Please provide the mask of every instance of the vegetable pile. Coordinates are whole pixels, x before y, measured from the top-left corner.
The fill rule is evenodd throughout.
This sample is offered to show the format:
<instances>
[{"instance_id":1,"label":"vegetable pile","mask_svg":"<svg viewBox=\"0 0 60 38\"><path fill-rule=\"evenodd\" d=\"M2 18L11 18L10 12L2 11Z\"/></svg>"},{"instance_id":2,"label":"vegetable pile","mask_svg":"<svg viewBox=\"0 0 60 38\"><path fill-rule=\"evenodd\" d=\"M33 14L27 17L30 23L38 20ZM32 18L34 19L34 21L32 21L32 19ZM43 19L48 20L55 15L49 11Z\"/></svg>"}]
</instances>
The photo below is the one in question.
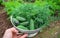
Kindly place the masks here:
<instances>
[{"instance_id":1,"label":"vegetable pile","mask_svg":"<svg viewBox=\"0 0 60 38\"><path fill-rule=\"evenodd\" d=\"M13 23L19 28L27 30L33 30L39 28L44 25L46 26L48 22L50 15L50 11L48 7L46 6L42 6L44 7L36 5L29 3L30 4L24 3L26 4L22 4L17 8L13 11L12 12L12 13L8 14L13 16Z\"/></svg>"},{"instance_id":2,"label":"vegetable pile","mask_svg":"<svg viewBox=\"0 0 60 38\"><path fill-rule=\"evenodd\" d=\"M55 14L57 14L57 13L55 13L56 10L60 10L60 8L59 1L54 0L56 1L50 0L27 0L29 1L25 0L9 0L9 2L3 2L4 7L5 5L5 10L10 18L10 16L13 16L13 20L12 18L14 25L15 23L16 27L21 28L19 29L32 30L37 29L43 27L43 26L47 26L50 22L50 21L55 19L56 18L57 19ZM58 11L58 16L60 16L60 12L59 13ZM34 1L33 2L33 3L30 2ZM57 4L57 2L58 2L58 3ZM54 15L55 15L55 16L54 17ZM51 18L52 18L52 19L51 20Z\"/></svg>"}]
</instances>

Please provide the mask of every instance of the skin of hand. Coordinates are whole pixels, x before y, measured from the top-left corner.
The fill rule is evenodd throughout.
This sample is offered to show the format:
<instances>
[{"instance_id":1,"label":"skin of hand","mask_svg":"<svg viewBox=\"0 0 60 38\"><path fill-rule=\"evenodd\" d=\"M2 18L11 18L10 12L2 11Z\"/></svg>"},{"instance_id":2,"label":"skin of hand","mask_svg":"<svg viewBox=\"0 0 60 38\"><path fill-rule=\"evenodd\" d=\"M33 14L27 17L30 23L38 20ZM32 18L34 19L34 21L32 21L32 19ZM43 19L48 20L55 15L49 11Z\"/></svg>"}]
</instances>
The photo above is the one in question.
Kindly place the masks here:
<instances>
[{"instance_id":1,"label":"skin of hand","mask_svg":"<svg viewBox=\"0 0 60 38\"><path fill-rule=\"evenodd\" d=\"M21 35L17 35L18 32L14 27L6 30L4 35L3 38L25 38L29 35L27 34Z\"/></svg>"}]
</instances>

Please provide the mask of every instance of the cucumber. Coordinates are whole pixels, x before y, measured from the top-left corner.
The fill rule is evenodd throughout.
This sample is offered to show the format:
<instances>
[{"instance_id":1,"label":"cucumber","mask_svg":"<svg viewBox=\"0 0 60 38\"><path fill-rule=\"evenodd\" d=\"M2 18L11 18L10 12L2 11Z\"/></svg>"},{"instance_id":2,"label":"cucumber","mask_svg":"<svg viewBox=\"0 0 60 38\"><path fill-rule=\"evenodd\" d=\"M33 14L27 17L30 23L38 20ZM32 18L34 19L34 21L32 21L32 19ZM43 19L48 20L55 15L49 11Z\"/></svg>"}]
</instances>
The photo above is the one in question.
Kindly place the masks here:
<instances>
[{"instance_id":1,"label":"cucumber","mask_svg":"<svg viewBox=\"0 0 60 38\"><path fill-rule=\"evenodd\" d=\"M30 22L22 22L24 23L19 23L22 25L26 25Z\"/></svg>"},{"instance_id":2,"label":"cucumber","mask_svg":"<svg viewBox=\"0 0 60 38\"><path fill-rule=\"evenodd\" d=\"M28 30L28 28L23 26L24 25L18 25L17 28L21 29Z\"/></svg>"},{"instance_id":3,"label":"cucumber","mask_svg":"<svg viewBox=\"0 0 60 38\"><path fill-rule=\"evenodd\" d=\"M25 21L26 19L22 17L18 16L16 16L16 20L17 19L20 21Z\"/></svg>"},{"instance_id":4,"label":"cucumber","mask_svg":"<svg viewBox=\"0 0 60 38\"><path fill-rule=\"evenodd\" d=\"M32 18L30 21L30 30L34 30L35 29L34 26L34 22Z\"/></svg>"},{"instance_id":5,"label":"cucumber","mask_svg":"<svg viewBox=\"0 0 60 38\"><path fill-rule=\"evenodd\" d=\"M12 18L13 23L18 24L19 24L19 22L16 18Z\"/></svg>"}]
</instances>

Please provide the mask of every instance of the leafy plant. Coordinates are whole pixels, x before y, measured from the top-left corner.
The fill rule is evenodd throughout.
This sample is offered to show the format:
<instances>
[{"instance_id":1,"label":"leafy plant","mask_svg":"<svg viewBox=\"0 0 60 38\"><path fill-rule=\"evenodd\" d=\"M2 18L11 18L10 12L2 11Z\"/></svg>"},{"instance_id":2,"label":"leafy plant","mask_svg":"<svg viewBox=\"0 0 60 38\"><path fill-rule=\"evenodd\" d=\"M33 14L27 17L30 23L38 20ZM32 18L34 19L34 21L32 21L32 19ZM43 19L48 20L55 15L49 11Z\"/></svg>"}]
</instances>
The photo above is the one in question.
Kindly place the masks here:
<instances>
[{"instance_id":1,"label":"leafy plant","mask_svg":"<svg viewBox=\"0 0 60 38\"><path fill-rule=\"evenodd\" d=\"M54 14L55 9L56 7L55 3L51 3L53 2L49 0L36 0L35 3L35 5L42 6L42 7L45 6L50 9L50 13L51 15Z\"/></svg>"},{"instance_id":2,"label":"leafy plant","mask_svg":"<svg viewBox=\"0 0 60 38\"><path fill-rule=\"evenodd\" d=\"M2 4L3 0L0 0L0 6Z\"/></svg>"},{"instance_id":3,"label":"leafy plant","mask_svg":"<svg viewBox=\"0 0 60 38\"><path fill-rule=\"evenodd\" d=\"M52 10L54 15L57 10L59 11L60 9L60 0L56 1L58 0L45 0L43 1L47 1L50 5L51 12ZM59 13L58 11L57 15Z\"/></svg>"},{"instance_id":4,"label":"leafy plant","mask_svg":"<svg viewBox=\"0 0 60 38\"><path fill-rule=\"evenodd\" d=\"M1 3L1 1L3 0L0 0L0 5Z\"/></svg>"},{"instance_id":5,"label":"leafy plant","mask_svg":"<svg viewBox=\"0 0 60 38\"><path fill-rule=\"evenodd\" d=\"M21 29L28 28L28 30L33 30L42 27L42 26L47 26L48 23L49 23L49 18L50 18L50 11L48 7L44 6L43 7L42 6L39 6L32 3L29 3L29 4L26 3L25 4L22 4L17 8L16 9L10 12L13 17L13 18L17 19L15 20L13 19L13 21L16 21L12 23L15 23L15 24L19 29L21 25ZM16 22L18 22L17 24ZM10 14L9 15L10 15ZM16 20L17 20L17 21Z\"/></svg>"},{"instance_id":6,"label":"leafy plant","mask_svg":"<svg viewBox=\"0 0 60 38\"><path fill-rule=\"evenodd\" d=\"M35 0L24 0L22 1L29 2L35 2Z\"/></svg>"},{"instance_id":7,"label":"leafy plant","mask_svg":"<svg viewBox=\"0 0 60 38\"><path fill-rule=\"evenodd\" d=\"M16 1L11 1L7 2L3 2L3 5L6 7L4 8L8 15L12 13L9 13L15 9L20 6L20 3Z\"/></svg>"},{"instance_id":8,"label":"leafy plant","mask_svg":"<svg viewBox=\"0 0 60 38\"><path fill-rule=\"evenodd\" d=\"M9 18L12 14L13 18L13 23L19 28L29 30L33 30L41 27L46 26L50 23L50 18L52 20L51 18L53 17L53 21L55 17L54 18L55 10L58 9L60 8L59 5L57 5L56 2L52 3L54 2L49 0L50 1L45 0L47 1L37 0L33 3L20 3L19 0L17 1L11 1L2 3L5 5L5 10L9 16ZM52 14L53 16L51 16ZM60 14L60 13L59 12L59 14ZM59 8L58 8L58 7L59 7Z\"/></svg>"}]
</instances>

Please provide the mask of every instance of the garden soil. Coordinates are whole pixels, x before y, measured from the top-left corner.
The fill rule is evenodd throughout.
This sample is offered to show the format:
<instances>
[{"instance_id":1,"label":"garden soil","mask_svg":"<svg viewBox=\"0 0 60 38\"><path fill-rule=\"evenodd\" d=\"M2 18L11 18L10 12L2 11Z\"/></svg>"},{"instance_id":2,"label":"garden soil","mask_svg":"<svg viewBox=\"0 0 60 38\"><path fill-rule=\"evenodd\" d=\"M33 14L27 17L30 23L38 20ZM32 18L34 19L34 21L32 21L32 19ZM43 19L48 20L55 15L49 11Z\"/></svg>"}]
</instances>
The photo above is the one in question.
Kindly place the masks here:
<instances>
[{"instance_id":1,"label":"garden soil","mask_svg":"<svg viewBox=\"0 0 60 38\"><path fill-rule=\"evenodd\" d=\"M32 38L60 38L60 21L54 21L56 22L52 22L50 25L50 26L47 27L42 30L42 32L40 32L34 37ZM0 38L2 38L4 33L6 29L13 27L12 26L11 22L7 19L8 17L8 16L4 10L3 11L3 7L0 7Z\"/></svg>"},{"instance_id":2,"label":"garden soil","mask_svg":"<svg viewBox=\"0 0 60 38\"><path fill-rule=\"evenodd\" d=\"M5 30L11 27L12 27L12 25L8 19L6 18L8 17L6 13L3 9L4 8L0 7L0 38L2 38L3 34L4 34Z\"/></svg>"}]
</instances>

